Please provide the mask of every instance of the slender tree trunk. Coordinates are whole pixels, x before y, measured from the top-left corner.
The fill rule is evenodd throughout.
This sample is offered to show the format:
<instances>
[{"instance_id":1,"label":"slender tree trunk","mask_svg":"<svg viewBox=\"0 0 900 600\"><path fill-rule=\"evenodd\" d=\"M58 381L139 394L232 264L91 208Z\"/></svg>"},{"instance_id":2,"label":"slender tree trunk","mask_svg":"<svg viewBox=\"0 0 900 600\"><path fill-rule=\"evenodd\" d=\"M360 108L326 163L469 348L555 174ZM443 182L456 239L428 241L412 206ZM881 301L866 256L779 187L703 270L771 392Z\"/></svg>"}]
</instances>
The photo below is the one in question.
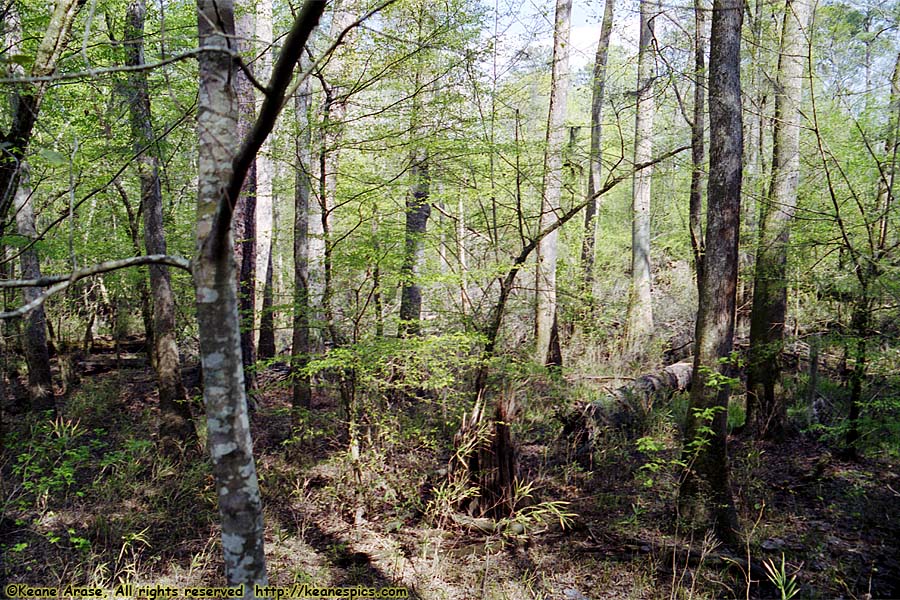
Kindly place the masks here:
<instances>
[{"instance_id":1,"label":"slender tree trunk","mask_svg":"<svg viewBox=\"0 0 900 600\"><path fill-rule=\"evenodd\" d=\"M8 158L0 162L0 238L9 223L9 209L13 206L16 194L20 169L27 152L46 88L47 82L22 82L15 91L9 130L0 137L0 143L4 143L4 155ZM68 41L75 18L83 5L85 0L56 0L46 31L35 55L30 77L44 77L53 74ZM9 14L15 34L18 15L13 4ZM21 76L21 71L14 68L14 73Z\"/></svg>"},{"instance_id":2,"label":"slender tree trunk","mask_svg":"<svg viewBox=\"0 0 900 600\"><path fill-rule=\"evenodd\" d=\"M0 238L3 234L10 206L15 206L15 218L18 234L31 241L37 238L30 186L27 180L25 157L46 87L46 83L24 83L14 92L12 118L9 132L0 139L4 146L5 160L0 160ZM28 368L29 391L33 410L54 409L54 401L44 307L40 306L27 317L23 344ZM38 48L30 74L34 77L46 76L53 73L70 34L73 22L81 4L73 0L59 0L55 5L47 30ZM27 249L20 256L22 275L26 278L40 278L40 266L36 246ZM14 5L10 7L9 49L13 52L20 50L22 32L18 13ZM26 288L23 292L25 303L29 302L41 294L41 288ZM22 75L22 68L13 65L12 74Z\"/></svg>"},{"instance_id":3,"label":"slender tree trunk","mask_svg":"<svg viewBox=\"0 0 900 600\"><path fill-rule=\"evenodd\" d=\"M295 145L297 164L295 168L294 206L295 210L293 250L294 262L294 295L292 352L293 386L293 407L306 409L311 408L312 391L311 378L305 370L311 353L310 320L309 258L310 252L309 228L310 212L310 133L309 104L310 88L307 80L298 90L295 96L295 113L298 129Z\"/></svg>"},{"instance_id":4,"label":"slender tree trunk","mask_svg":"<svg viewBox=\"0 0 900 600\"><path fill-rule=\"evenodd\" d=\"M680 489L679 507L696 528L703 529L712 526L723 541L734 544L738 535L738 523L730 489L726 442L727 410L730 390L728 381L721 378L732 373L727 363L732 351L735 320L734 314L737 282L742 166L742 128L740 76L740 40L743 3L738 0L714 0L710 49L709 98L710 110L710 159L704 275L701 281L695 340L694 364L688 422L685 432L683 458L687 464Z\"/></svg>"},{"instance_id":5,"label":"slender tree trunk","mask_svg":"<svg viewBox=\"0 0 900 600\"><path fill-rule=\"evenodd\" d=\"M26 322L23 343L28 371L28 385L32 411L54 410L54 394L51 374L50 359L47 342L45 313L43 305L35 309L25 318ZM29 241L34 241L37 237L30 187L27 174L27 166L21 166L15 205L18 234ZM22 252L20 258L22 277L26 279L36 279L41 277L39 260L36 248L32 247ZM42 294L41 287L25 287L23 291L23 299L26 304Z\"/></svg>"},{"instance_id":6,"label":"slender tree trunk","mask_svg":"<svg viewBox=\"0 0 900 600\"><path fill-rule=\"evenodd\" d=\"M845 447L842 452L843 457L853 460L857 458L859 450L858 443L860 438L859 419L862 409L862 386L865 380L867 365L867 339L871 314L871 303L867 287L863 287L858 298L854 301L851 323L851 331L854 337L854 347L853 351L854 365L850 375L850 408L848 416L848 426L845 441Z\"/></svg>"},{"instance_id":7,"label":"slender tree trunk","mask_svg":"<svg viewBox=\"0 0 900 600\"><path fill-rule=\"evenodd\" d=\"M160 415L159 433L164 447L171 450L182 444L196 439L180 371L181 364L176 339L175 302L168 265L154 264L149 266L150 286L153 301L154 349L154 365L157 372ZM147 254L167 254L163 215L162 195L159 172L159 159L156 147L140 153L154 138L151 116L151 108L146 71L137 70L129 74L128 97L135 152L140 154L137 164L140 177L144 224L144 243ZM143 41L146 0L132 0L127 8L125 37L126 65L136 67L144 65Z\"/></svg>"},{"instance_id":8,"label":"slender tree trunk","mask_svg":"<svg viewBox=\"0 0 900 600\"><path fill-rule=\"evenodd\" d=\"M155 348L153 318L150 294L145 277L138 281L138 291L140 299L142 320L145 334L145 350L152 368L156 371L156 352ZM140 217L136 214L125 189L117 180L114 185L119 194L127 214L129 231L133 249L135 256L142 256L144 252L141 230Z\"/></svg>"},{"instance_id":9,"label":"slender tree trunk","mask_svg":"<svg viewBox=\"0 0 900 600\"><path fill-rule=\"evenodd\" d=\"M583 286L584 291L590 299L593 284L593 272L595 251L597 199L593 196L602 186L602 113L605 90L608 54L613 22L615 0L606 0L600 37L594 63L591 109L591 127L588 189L587 193L588 203L585 210L584 235L581 254Z\"/></svg>"},{"instance_id":10,"label":"slender tree trunk","mask_svg":"<svg viewBox=\"0 0 900 600\"><path fill-rule=\"evenodd\" d=\"M325 97L322 109L321 141L320 145L318 201L312 212L310 222L310 298L312 306L317 308L315 320L319 330L324 328L333 345L343 344L342 337L335 320L332 260L333 250L331 237L332 223L332 211L336 203L340 153L347 99L343 95L344 91L341 80L329 86L322 80ZM347 0L336 0L333 5L333 15L329 35L333 39L349 26L354 17L347 7ZM332 73L340 80L346 63L344 53L339 49L329 62L327 72Z\"/></svg>"},{"instance_id":11,"label":"slender tree trunk","mask_svg":"<svg viewBox=\"0 0 900 600\"><path fill-rule=\"evenodd\" d=\"M266 272L266 279L264 287L261 309L259 341L258 346L258 358L262 360L274 358L276 353L275 336L275 322L273 288L273 269L272 248L270 248L268 253L268 262Z\"/></svg>"},{"instance_id":12,"label":"slender tree trunk","mask_svg":"<svg viewBox=\"0 0 900 600\"><path fill-rule=\"evenodd\" d=\"M424 258L424 238L431 209L429 194L428 152L423 148L414 148L410 154L412 182L406 203L405 250L401 272L403 284L401 295L400 314L400 335L419 335L421 331L421 314L422 296L418 279Z\"/></svg>"},{"instance_id":13,"label":"slender tree trunk","mask_svg":"<svg viewBox=\"0 0 900 600\"><path fill-rule=\"evenodd\" d=\"M217 217L218 210L233 172L232 165L237 149L238 107L234 84L237 75L236 62L230 53L212 49L199 54L200 82L197 117L199 140L199 188L197 208L197 254L193 263L203 380L203 392L207 413L208 445L212 460L220 513L226 576L229 585L245 584L245 598L253 597L253 584L267 584L262 507L252 448L243 368L233 245L229 221ZM233 0L198 0L198 26L200 47L235 49Z\"/></svg>"},{"instance_id":14,"label":"slender tree trunk","mask_svg":"<svg viewBox=\"0 0 900 600\"><path fill-rule=\"evenodd\" d=\"M633 181L632 232L632 286L628 312L627 343L630 355L643 355L643 346L653 332L652 293L650 251L650 213L652 170L648 168L635 173ZM634 164L641 164L652 159L653 143L653 123L655 112L655 103L653 91L654 73L654 22L656 9L652 0L640 0L640 33L634 153Z\"/></svg>"},{"instance_id":15,"label":"slender tree trunk","mask_svg":"<svg viewBox=\"0 0 900 600\"><path fill-rule=\"evenodd\" d=\"M702 261L704 252L702 227L703 183L705 168L705 146L704 142L705 122L705 96L706 92L705 77L706 73L705 60L705 10L702 0L694 0L695 28L694 50L695 58L693 119L691 125L692 167L689 208L689 228L698 286L702 276Z\"/></svg>"},{"instance_id":16,"label":"slender tree trunk","mask_svg":"<svg viewBox=\"0 0 900 600\"><path fill-rule=\"evenodd\" d=\"M273 335L273 331L264 331L262 321L267 318L274 327L274 317L265 311L266 293L273 294L269 283L274 280L270 274L272 265L271 254L273 250L274 218L275 199L273 194L274 164L271 157L271 140L265 140L256 159L256 224L255 273L258 280L265 283L255 289L255 305L263 308L254 317L254 326L259 328L259 337L258 358L262 359L274 357L274 351L263 345L271 343L274 349L274 340L262 339ZM256 79L266 82L271 74L273 30L273 11L272 0L256 0L255 5L255 39L259 45L259 57L254 66ZM264 98L263 94L257 90L253 90L256 96L256 108L258 112Z\"/></svg>"},{"instance_id":17,"label":"slender tree trunk","mask_svg":"<svg viewBox=\"0 0 900 600\"><path fill-rule=\"evenodd\" d=\"M807 29L811 7L808 0L787 0L784 11L784 21L776 87L774 140L771 183L768 200L763 206L760 224L750 330L749 365L747 387L747 424L760 436L781 436L786 418L785 403L777 397L775 388L780 378L780 363L787 310L787 289L786 268L791 222L796 208L800 161L799 147L800 111Z\"/></svg>"},{"instance_id":18,"label":"slender tree trunk","mask_svg":"<svg viewBox=\"0 0 900 600\"><path fill-rule=\"evenodd\" d=\"M253 368L256 358L255 335L256 309L257 252L257 161L253 162L236 205L234 218L235 254L239 294L239 309L241 317L241 342L244 379L248 392L257 388ZM243 72L238 72L235 83L238 105L238 136L242 139L247 136L255 119L256 111L254 87ZM251 3L236 22L237 47L242 56L247 57L253 55L254 15Z\"/></svg>"},{"instance_id":19,"label":"slender tree trunk","mask_svg":"<svg viewBox=\"0 0 900 600\"><path fill-rule=\"evenodd\" d=\"M557 0L556 5L551 81L551 94L548 115L544 163L543 194L539 229L544 230L557 220L559 215L563 173L563 149L565 134L564 122L568 88L569 41L572 0ZM552 334L557 326L557 304L556 271L558 252L558 229L554 231L539 241L537 263L536 362L544 366L553 358L553 364L558 364L560 357L558 336Z\"/></svg>"}]
</instances>

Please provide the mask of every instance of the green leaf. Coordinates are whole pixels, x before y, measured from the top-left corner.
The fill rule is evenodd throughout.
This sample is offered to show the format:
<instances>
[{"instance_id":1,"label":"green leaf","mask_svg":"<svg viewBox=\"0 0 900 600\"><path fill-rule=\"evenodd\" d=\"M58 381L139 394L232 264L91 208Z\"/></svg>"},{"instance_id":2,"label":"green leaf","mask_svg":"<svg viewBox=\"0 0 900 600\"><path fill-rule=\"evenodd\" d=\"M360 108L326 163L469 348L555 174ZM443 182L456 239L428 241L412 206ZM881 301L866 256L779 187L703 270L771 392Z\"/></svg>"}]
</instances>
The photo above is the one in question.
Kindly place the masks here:
<instances>
[{"instance_id":1,"label":"green leaf","mask_svg":"<svg viewBox=\"0 0 900 600\"><path fill-rule=\"evenodd\" d=\"M68 164L69 160L66 156L56 151L47 149L42 149L38 154L50 164L54 166L60 166Z\"/></svg>"},{"instance_id":2,"label":"green leaf","mask_svg":"<svg viewBox=\"0 0 900 600\"><path fill-rule=\"evenodd\" d=\"M33 57L29 55L21 54L15 54L4 59L8 62L11 62L19 65L25 68L30 68L33 63Z\"/></svg>"}]
</instances>

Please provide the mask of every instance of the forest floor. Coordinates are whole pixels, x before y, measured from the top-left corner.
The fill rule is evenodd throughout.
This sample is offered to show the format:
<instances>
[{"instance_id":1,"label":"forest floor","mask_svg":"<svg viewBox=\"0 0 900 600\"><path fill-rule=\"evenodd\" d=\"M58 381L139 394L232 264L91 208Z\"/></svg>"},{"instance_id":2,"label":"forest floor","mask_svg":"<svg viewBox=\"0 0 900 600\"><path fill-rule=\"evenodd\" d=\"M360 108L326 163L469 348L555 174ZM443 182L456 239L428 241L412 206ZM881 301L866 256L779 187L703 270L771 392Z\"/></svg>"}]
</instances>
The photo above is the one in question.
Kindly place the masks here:
<instances>
[{"instance_id":1,"label":"forest floor","mask_svg":"<svg viewBox=\"0 0 900 600\"><path fill-rule=\"evenodd\" d=\"M781 445L730 439L734 491L748 545L728 555L701 535L693 539L675 529L673 514L678 431L670 410L660 409L646 422L643 444L614 431L598 443L589 465L577 463L557 417L560 402L576 402L561 384L534 380L514 386L521 409L513 434L520 451L521 510L507 519L522 526L487 534L465 525L452 510L462 491L447 483L454 430L441 403L406 400L367 408L359 462L350 460L343 412L331 396L318 396L299 428L291 428L290 394L277 368L260 374L259 407L251 419L265 512L269 583L287 585L407 587L411 597L426 599L745 598L782 597L769 582L748 585L746 554L757 568L748 578L756 579L767 560L796 578L800 598L900 598L900 482L896 456L870 456L856 462L842 462L810 434L796 434ZM223 585L214 485L206 457L193 448L180 463L157 454L154 436L156 410L153 374L139 356L128 354L117 369L88 376L59 403L54 421L9 412L10 398L2 406L3 429L0 531L3 581L46 586L139 584L180 586Z\"/></svg>"}]
</instances>

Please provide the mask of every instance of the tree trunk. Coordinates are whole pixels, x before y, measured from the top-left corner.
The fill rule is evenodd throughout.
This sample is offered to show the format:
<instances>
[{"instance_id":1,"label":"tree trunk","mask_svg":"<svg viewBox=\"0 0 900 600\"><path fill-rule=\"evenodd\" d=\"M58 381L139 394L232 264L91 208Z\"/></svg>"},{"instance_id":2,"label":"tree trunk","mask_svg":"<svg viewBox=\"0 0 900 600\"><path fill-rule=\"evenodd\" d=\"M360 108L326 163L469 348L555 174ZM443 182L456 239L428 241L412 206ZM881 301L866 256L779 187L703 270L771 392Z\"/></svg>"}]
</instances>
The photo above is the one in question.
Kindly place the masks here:
<instances>
[{"instance_id":1,"label":"tree trunk","mask_svg":"<svg viewBox=\"0 0 900 600\"><path fill-rule=\"evenodd\" d=\"M644 355L644 345L653 332L653 325L650 253L650 214L652 169L647 168L635 173L633 181L632 232L632 286L628 312L627 341L628 351L632 356ZM653 143L653 123L655 112L653 85L655 76L653 47L655 10L652 0L640 0L640 32L634 153L634 164L641 164L652 159Z\"/></svg>"},{"instance_id":2,"label":"tree trunk","mask_svg":"<svg viewBox=\"0 0 900 600\"><path fill-rule=\"evenodd\" d=\"M54 394L51 374L50 359L47 343L45 311L42 304L27 316L23 342L28 370L28 385L32 411L54 410ZM18 234L30 242L36 240L35 220L31 198L32 194L28 180L27 167L23 164L20 170L20 174L15 202L17 228ZM22 252L20 257L22 277L26 279L37 279L41 277L40 265L36 247L32 246ZM42 294L41 287L25 287L23 291L23 299L26 304Z\"/></svg>"},{"instance_id":3,"label":"tree trunk","mask_svg":"<svg viewBox=\"0 0 900 600\"><path fill-rule=\"evenodd\" d=\"M738 0L714 0L710 49L709 98L710 112L710 171L708 185L707 225L703 277L701 282L695 339L695 350L688 423L685 431L683 459L688 465L684 472L680 491L679 508L698 530L712 527L725 543L737 542L738 524L730 489L726 442L727 410L729 396L728 361L732 351L737 278L742 166L742 139L740 73L740 41L743 3Z\"/></svg>"},{"instance_id":4,"label":"tree trunk","mask_svg":"<svg viewBox=\"0 0 900 600\"><path fill-rule=\"evenodd\" d=\"M219 219L220 205L232 177L238 129L237 99L233 85L237 72L235 59L227 52L208 50L199 54L200 82L197 119L199 138L199 188L197 210L197 254L193 264L203 379L203 392L207 413L208 445L212 460L220 513L226 576L229 585L247 584L244 597L253 597L253 584L267 584L262 507L252 448L243 368L233 245L228 219ZM198 0L199 46L235 50L233 0Z\"/></svg>"},{"instance_id":5,"label":"tree trunk","mask_svg":"<svg viewBox=\"0 0 900 600\"><path fill-rule=\"evenodd\" d=\"M176 340L175 300L168 265L154 264L149 267L150 287L153 301L154 357L153 363L157 373L160 415L159 434L164 449L175 450L179 444L191 443L196 437L181 377L179 352ZM155 145L140 153L154 138L151 116L151 109L146 70L138 70L129 74L128 95L132 134L140 177L144 224L144 243L147 254L167 254L163 215L162 193L160 184L158 151ZM126 50L126 65L136 67L144 65L143 43L146 0L133 0L127 7L124 46Z\"/></svg>"},{"instance_id":6,"label":"tree trunk","mask_svg":"<svg viewBox=\"0 0 900 600\"><path fill-rule=\"evenodd\" d=\"M516 450L512 439L510 426L514 417L515 397L513 393L506 393L497 399L492 416L486 416L487 409L483 398L479 398L468 418L464 414L460 429L454 437L455 448L469 447L474 442L474 449L465 456L462 464L453 463L451 467L462 468L463 476L479 490L479 495L469 501L467 506L461 507L471 513L496 519L508 517L514 512L514 486L517 470Z\"/></svg>"},{"instance_id":7,"label":"tree trunk","mask_svg":"<svg viewBox=\"0 0 900 600\"><path fill-rule=\"evenodd\" d=\"M13 96L13 113L9 132L0 140L5 144L4 153L8 158L0 162L0 238L4 231L9 207L14 204L17 233L33 243L37 237L34 213L25 157L45 89L46 83L23 83ZM28 370L29 395L34 410L54 410L54 393L52 383L44 307L40 306L27 316L23 342ZM74 0L60 0L55 6L48 28L38 49L31 72L32 77L52 74L70 34L73 21L80 7ZM32 245L29 249L22 251L20 259L23 278L41 278L40 265L36 247ZM12 53L20 50L22 32L18 13L12 4L10 11L9 49ZM32 287L23 289L23 298L26 304L41 295L41 287ZM10 70L17 75L22 75L22 68L15 66Z\"/></svg>"},{"instance_id":8,"label":"tree trunk","mask_svg":"<svg viewBox=\"0 0 900 600\"><path fill-rule=\"evenodd\" d=\"M271 359L276 355L275 336L273 285L273 264L271 246L267 255L268 255L268 262L266 270L266 277L261 308L260 326L259 331L258 358L262 360Z\"/></svg>"},{"instance_id":9,"label":"tree trunk","mask_svg":"<svg viewBox=\"0 0 900 600\"><path fill-rule=\"evenodd\" d=\"M405 250L401 274L403 283L400 308L400 335L419 335L421 330L421 312L422 298L418 278L424 259L424 238L430 213L428 160L427 151L423 148L416 148L410 153L412 183L406 202Z\"/></svg>"},{"instance_id":10,"label":"tree trunk","mask_svg":"<svg viewBox=\"0 0 900 600\"><path fill-rule=\"evenodd\" d=\"M235 206L234 222L235 254L239 293L239 310L241 318L241 343L245 385L248 392L257 388L253 367L256 359L255 336L255 318L257 242L257 164L254 160ZM253 85L243 72L237 72L235 85L239 112L237 130L240 140L247 136L255 119L256 103ZM250 4L236 23L237 48L243 57L250 57L253 52L252 40L254 35L253 12Z\"/></svg>"},{"instance_id":11,"label":"tree trunk","mask_svg":"<svg viewBox=\"0 0 900 600\"><path fill-rule=\"evenodd\" d=\"M263 308L253 318L254 327L259 329L258 358L262 359L274 357L274 339L266 336L272 336L274 332L263 330L262 320L267 319L274 327L273 316L265 311L266 293L272 298L272 268L273 234L275 230L273 185L274 175L274 165L271 155L271 141L267 139L263 144L255 161L256 172L255 241L255 276L264 285L256 287L254 305ZM255 6L254 40L259 44L259 57L254 64L255 69L254 74L259 81L268 81L271 71L273 49L273 11L272 0L260 0L250 5ZM251 92L256 95L256 110L260 108L264 97L262 93L255 89ZM263 346L271 343L271 349Z\"/></svg>"},{"instance_id":12,"label":"tree trunk","mask_svg":"<svg viewBox=\"0 0 900 600\"><path fill-rule=\"evenodd\" d=\"M145 349L150 365L156 371L156 348L154 338L154 330L150 291L149 291L146 278L141 278L137 284L141 307L141 314L145 335ZM120 196L127 215L129 232L135 256L142 256L144 252L141 230L140 217L136 214L125 189L117 180L114 185Z\"/></svg>"},{"instance_id":13,"label":"tree trunk","mask_svg":"<svg viewBox=\"0 0 900 600\"><path fill-rule=\"evenodd\" d=\"M696 276L698 287L702 278L702 261L704 252L702 226L703 180L705 168L705 147L704 142L705 120L705 98L706 88L704 81L706 72L705 61L705 11L702 0L694 0L695 36L694 45L695 62L693 120L691 124L692 168L689 207L689 224L691 244L694 258Z\"/></svg>"},{"instance_id":14,"label":"tree trunk","mask_svg":"<svg viewBox=\"0 0 900 600\"><path fill-rule=\"evenodd\" d=\"M325 330L333 345L341 345L343 341L335 319L333 303L333 280L332 259L333 251L331 233L333 219L332 212L337 203L337 192L340 152L347 98L343 96L344 91L341 80L329 86L323 77L322 82L325 98L321 111L322 115L319 167L318 201L311 214L310 229L310 305L317 308L315 319L319 331ZM348 0L336 0L333 5L333 13L329 36L334 39L353 22L353 15L347 8ZM327 73L336 75L337 80L343 75L345 60L343 49L338 49L328 63ZM344 37L345 49L348 38Z\"/></svg>"},{"instance_id":15,"label":"tree trunk","mask_svg":"<svg viewBox=\"0 0 900 600\"><path fill-rule=\"evenodd\" d=\"M305 371L311 351L310 318L309 257L310 253L309 232L310 206L310 133L309 104L310 88L308 82L304 82L295 95L295 115L299 132L295 143L297 164L295 168L294 207L295 212L293 249L294 263L294 293L292 355L292 405L295 409L300 408L307 409L311 408L312 389L310 376Z\"/></svg>"},{"instance_id":16,"label":"tree trunk","mask_svg":"<svg viewBox=\"0 0 900 600\"><path fill-rule=\"evenodd\" d=\"M557 0L552 61L550 104L548 115L544 161L543 193L539 229L544 230L557 220L559 215L563 173L563 148L565 135L564 122L566 109L568 85L569 41L572 0ZM536 362L545 366L551 358L555 361L560 357L558 336L552 336L557 310L556 272L558 253L558 229L540 240L537 250L537 273L536 346ZM557 348L551 347L555 341Z\"/></svg>"},{"instance_id":17,"label":"tree trunk","mask_svg":"<svg viewBox=\"0 0 900 600\"><path fill-rule=\"evenodd\" d=\"M855 460L858 456L858 442L860 437L859 426L859 419L862 407L862 386L865 379L867 363L867 338L870 319L871 306L867 288L863 287L854 304L851 322L851 331L854 337L854 347L853 351L854 367L850 375L850 408L848 416L848 426L845 441L845 447L841 453L844 458Z\"/></svg>"},{"instance_id":18,"label":"tree trunk","mask_svg":"<svg viewBox=\"0 0 900 600\"><path fill-rule=\"evenodd\" d=\"M777 397L775 387L780 378L781 367L780 362L787 311L787 289L786 268L791 222L796 208L800 161L800 111L807 27L811 8L808 0L786 0L779 66L776 84L774 140L771 183L768 201L763 206L760 224L750 330L749 365L747 387L747 424L759 436L779 436L783 433L786 417L786 407L783 400Z\"/></svg>"},{"instance_id":19,"label":"tree trunk","mask_svg":"<svg viewBox=\"0 0 900 600\"><path fill-rule=\"evenodd\" d=\"M594 63L591 109L591 130L588 187L587 195L588 201L585 211L584 234L581 259L582 267L583 289L590 300L593 284L593 271L595 251L597 199L593 196L602 186L602 113L605 90L608 54L613 22L615 0L606 0L600 37Z\"/></svg>"},{"instance_id":20,"label":"tree trunk","mask_svg":"<svg viewBox=\"0 0 900 600\"><path fill-rule=\"evenodd\" d=\"M2 237L8 222L9 210L14 203L22 162L25 158L39 112L44 93L48 84L44 82L24 82L19 84L14 94L13 108L8 132L0 138L0 142L4 143L4 155L10 159L0 161L0 237ZM84 0L57 0L45 33L35 55L33 65L30 73L30 77L43 77L53 74L67 42L76 16L83 5ZM9 13L14 29L18 21L18 15L13 5ZM14 68L14 72L20 76L20 71Z\"/></svg>"}]
</instances>

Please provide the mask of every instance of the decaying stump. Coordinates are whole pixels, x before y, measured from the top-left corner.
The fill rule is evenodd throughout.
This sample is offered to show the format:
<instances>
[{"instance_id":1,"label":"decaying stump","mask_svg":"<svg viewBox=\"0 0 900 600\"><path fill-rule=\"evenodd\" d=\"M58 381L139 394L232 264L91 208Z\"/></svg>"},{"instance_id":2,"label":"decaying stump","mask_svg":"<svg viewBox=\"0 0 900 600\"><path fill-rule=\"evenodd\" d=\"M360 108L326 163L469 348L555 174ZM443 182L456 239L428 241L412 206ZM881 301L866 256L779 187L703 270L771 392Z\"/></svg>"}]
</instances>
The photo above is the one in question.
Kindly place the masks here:
<instances>
[{"instance_id":1,"label":"decaying stump","mask_svg":"<svg viewBox=\"0 0 900 600\"><path fill-rule=\"evenodd\" d=\"M472 515L485 516L497 519L509 516L514 509L513 488L516 476L516 451L511 435L510 425L515 409L514 395L510 393L499 394L492 412L482 397L477 400L470 416L464 414L460 428L454 437L455 454L450 466L451 475L467 479L468 484L479 491L479 496L465 499L460 509Z\"/></svg>"}]
</instances>

